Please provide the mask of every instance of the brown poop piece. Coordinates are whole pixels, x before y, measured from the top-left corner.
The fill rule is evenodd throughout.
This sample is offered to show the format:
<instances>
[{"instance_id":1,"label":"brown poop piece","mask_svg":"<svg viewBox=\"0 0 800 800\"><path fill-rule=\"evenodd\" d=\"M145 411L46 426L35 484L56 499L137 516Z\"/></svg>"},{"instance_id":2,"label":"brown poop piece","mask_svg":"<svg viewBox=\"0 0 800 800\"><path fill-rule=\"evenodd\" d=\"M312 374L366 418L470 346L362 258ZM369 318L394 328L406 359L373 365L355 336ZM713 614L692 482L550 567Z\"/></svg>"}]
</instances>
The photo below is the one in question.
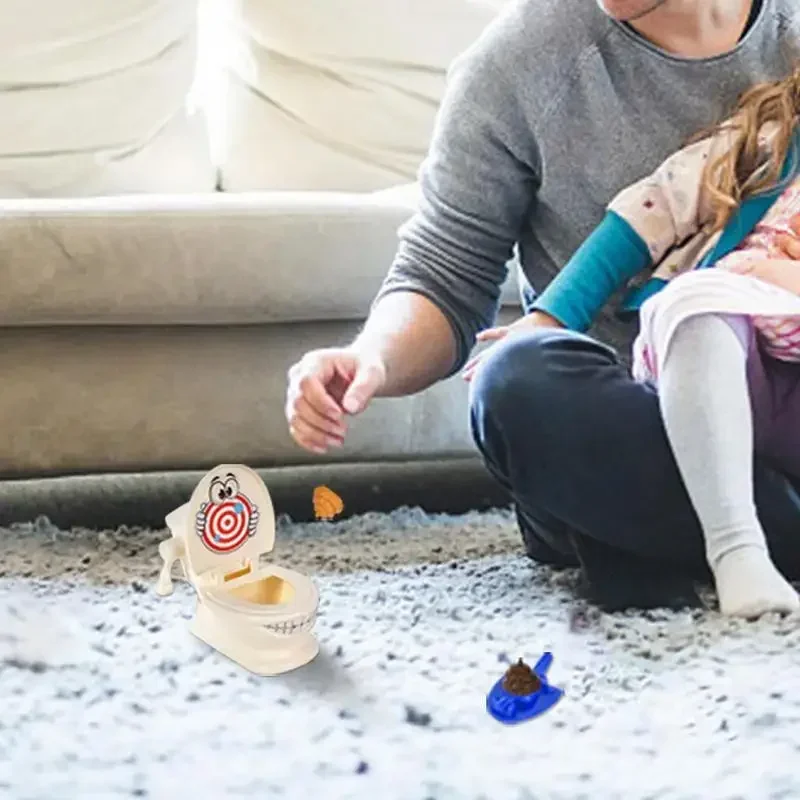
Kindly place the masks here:
<instances>
[{"instance_id":1,"label":"brown poop piece","mask_svg":"<svg viewBox=\"0 0 800 800\"><path fill-rule=\"evenodd\" d=\"M507 671L503 683L503 689L510 694L518 696L525 696L533 694L539 690L541 686L541 682L530 667L520 658L518 662L510 667Z\"/></svg>"}]
</instances>

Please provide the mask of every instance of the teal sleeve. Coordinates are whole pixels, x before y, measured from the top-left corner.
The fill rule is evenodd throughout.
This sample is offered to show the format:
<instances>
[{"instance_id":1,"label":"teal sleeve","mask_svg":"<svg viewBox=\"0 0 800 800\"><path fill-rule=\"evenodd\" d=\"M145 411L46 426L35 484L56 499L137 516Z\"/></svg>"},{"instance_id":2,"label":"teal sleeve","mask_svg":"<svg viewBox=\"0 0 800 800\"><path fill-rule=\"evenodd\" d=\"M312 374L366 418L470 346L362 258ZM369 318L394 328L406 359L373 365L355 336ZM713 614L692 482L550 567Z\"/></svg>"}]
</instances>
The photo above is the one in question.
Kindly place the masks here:
<instances>
[{"instance_id":1,"label":"teal sleeve","mask_svg":"<svg viewBox=\"0 0 800 800\"><path fill-rule=\"evenodd\" d=\"M582 332L590 328L597 315L618 289L652 263L647 245L635 230L622 217L609 210L603 220L536 300L532 308L545 312L558 320L569 329Z\"/></svg>"}]
</instances>

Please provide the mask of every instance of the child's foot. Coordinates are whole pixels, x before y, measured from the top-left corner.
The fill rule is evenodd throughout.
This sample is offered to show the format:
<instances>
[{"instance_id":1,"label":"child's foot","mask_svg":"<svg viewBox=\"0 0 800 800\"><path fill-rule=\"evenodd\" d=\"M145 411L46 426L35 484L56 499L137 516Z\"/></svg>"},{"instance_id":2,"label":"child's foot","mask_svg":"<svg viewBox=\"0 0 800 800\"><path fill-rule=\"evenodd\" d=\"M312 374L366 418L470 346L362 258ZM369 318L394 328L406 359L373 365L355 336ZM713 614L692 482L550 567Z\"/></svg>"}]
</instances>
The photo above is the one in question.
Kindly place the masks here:
<instances>
[{"instance_id":1,"label":"child's foot","mask_svg":"<svg viewBox=\"0 0 800 800\"><path fill-rule=\"evenodd\" d=\"M788 614L800 609L800 597L773 564L766 550L760 547L750 546L737 549L720 559L714 570L715 580L721 613L725 615L753 619L771 612Z\"/></svg>"}]
</instances>

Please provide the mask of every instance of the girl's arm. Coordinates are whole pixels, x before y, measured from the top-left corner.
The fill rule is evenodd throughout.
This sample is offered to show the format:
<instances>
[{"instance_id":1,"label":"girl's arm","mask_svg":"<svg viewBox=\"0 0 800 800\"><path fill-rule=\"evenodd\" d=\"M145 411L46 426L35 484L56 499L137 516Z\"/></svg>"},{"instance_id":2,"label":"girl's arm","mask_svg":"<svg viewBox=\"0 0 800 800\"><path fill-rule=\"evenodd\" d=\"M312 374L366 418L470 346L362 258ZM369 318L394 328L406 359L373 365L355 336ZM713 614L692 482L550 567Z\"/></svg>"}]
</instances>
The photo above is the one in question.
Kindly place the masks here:
<instances>
[{"instance_id":1,"label":"girl's arm","mask_svg":"<svg viewBox=\"0 0 800 800\"><path fill-rule=\"evenodd\" d=\"M569 329L582 332L588 330L599 313L616 291L652 263L646 244L627 221L612 211L608 211L603 220L533 304L533 309L547 313Z\"/></svg>"},{"instance_id":2,"label":"girl's arm","mask_svg":"<svg viewBox=\"0 0 800 800\"><path fill-rule=\"evenodd\" d=\"M571 330L586 331L614 294L641 271L660 263L669 252L698 232L713 216L704 188L706 165L719 156L726 144L725 132L689 146L671 156L652 175L620 192L612 201L603 220L537 300L532 308L548 313Z\"/></svg>"}]
</instances>

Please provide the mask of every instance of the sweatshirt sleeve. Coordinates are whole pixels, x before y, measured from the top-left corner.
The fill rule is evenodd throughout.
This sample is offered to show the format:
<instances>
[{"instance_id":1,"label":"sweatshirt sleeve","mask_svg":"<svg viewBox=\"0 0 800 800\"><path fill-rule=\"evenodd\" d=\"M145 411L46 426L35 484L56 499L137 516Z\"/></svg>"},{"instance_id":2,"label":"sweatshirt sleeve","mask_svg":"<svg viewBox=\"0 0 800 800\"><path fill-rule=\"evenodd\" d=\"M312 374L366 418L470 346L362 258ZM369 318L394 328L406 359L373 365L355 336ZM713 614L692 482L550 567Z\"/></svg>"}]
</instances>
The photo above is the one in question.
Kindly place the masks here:
<instances>
[{"instance_id":1,"label":"sweatshirt sleeve","mask_svg":"<svg viewBox=\"0 0 800 800\"><path fill-rule=\"evenodd\" d=\"M456 61L448 76L448 85L437 117L430 148L419 175L420 198L416 213L400 230L397 254L375 302L392 292L409 291L425 296L439 308L450 322L457 346L457 356L451 374L465 363L478 331L494 323L499 305L500 294L515 244L521 237L524 222L531 210L539 187L539 162L533 127L524 114L512 78L494 57L501 48L496 34L489 31L474 47Z\"/></svg>"},{"instance_id":2,"label":"sweatshirt sleeve","mask_svg":"<svg viewBox=\"0 0 800 800\"><path fill-rule=\"evenodd\" d=\"M588 330L596 317L617 290L652 263L647 246L631 225L613 211L608 211L603 220L534 303L532 308L548 313L569 329L582 332Z\"/></svg>"}]
</instances>

